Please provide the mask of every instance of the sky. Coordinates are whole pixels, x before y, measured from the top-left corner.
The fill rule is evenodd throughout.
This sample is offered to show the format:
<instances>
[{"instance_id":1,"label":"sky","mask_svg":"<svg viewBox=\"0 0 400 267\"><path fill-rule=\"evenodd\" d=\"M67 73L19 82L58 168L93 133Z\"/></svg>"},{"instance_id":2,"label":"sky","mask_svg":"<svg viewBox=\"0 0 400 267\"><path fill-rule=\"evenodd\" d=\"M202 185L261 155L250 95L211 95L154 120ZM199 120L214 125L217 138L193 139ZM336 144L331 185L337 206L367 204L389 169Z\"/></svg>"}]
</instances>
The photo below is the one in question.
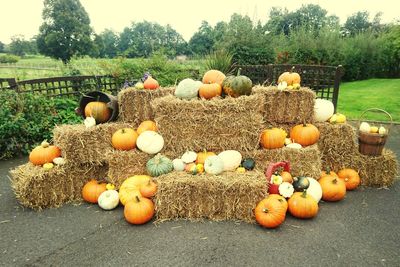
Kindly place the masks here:
<instances>
[{"instance_id":1,"label":"sky","mask_svg":"<svg viewBox=\"0 0 400 267\"><path fill-rule=\"evenodd\" d=\"M247 0L243 1L231 0L204 0L198 1L180 0L153 0L149 1L125 0L81 0L82 5L88 13L91 21L91 25L97 34L108 28L120 32L132 22L139 22L145 20L165 25L169 24L188 41L204 20L208 21L213 26L220 21L228 21L233 13L238 13L242 15L247 15L254 21L259 20L263 22L267 20L270 7L286 7L290 11L296 10L303 4L315 3L328 11L328 15L336 15L340 18L340 22L344 23L347 17L358 11L368 10L371 20L378 11L383 12L382 22L393 22L400 19L400 0L316 0L312 1L302 0ZM9 43L13 35L23 35L27 40L38 33L39 28L43 21L41 16L43 7L43 0L0 0L0 7L2 11L0 17L0 42Z\"/></svg>"}]
</instances>

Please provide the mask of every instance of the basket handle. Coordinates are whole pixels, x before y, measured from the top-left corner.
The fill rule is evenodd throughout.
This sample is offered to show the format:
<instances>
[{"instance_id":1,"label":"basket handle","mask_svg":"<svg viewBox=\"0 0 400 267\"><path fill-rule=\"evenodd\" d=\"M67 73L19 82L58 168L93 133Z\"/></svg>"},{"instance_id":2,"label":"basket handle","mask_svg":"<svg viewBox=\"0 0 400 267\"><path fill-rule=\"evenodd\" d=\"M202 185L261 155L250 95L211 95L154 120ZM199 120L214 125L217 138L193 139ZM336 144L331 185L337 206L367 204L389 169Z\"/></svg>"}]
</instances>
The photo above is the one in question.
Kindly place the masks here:
<instances>
[{"instance_id":1,"label":"basket handle","mask_svg":"<svg viewBox=\"0 0 400 267\"><path fill-rule=\"evenodd\" d=\"M270 163L267 167L265 171L265 175L268 183L271 183L271 179L272 175L275 171L277 169L280 167L283 167L284 169L284 171L290 172L290 165L289 161L282 161L280 162L274 163Z\"/></svg>"},{"instance_id":2,"label":"basket handle","mask_svg":"<svg viewBox=\"0 0 400 267\"><path fill-rule=\"evenodd\" d=\"M360 116L359 119L359 124L361 124L362 118L363 120L365 114L368 112L383 113L389 117L390 120L389 129L387 130L391 129L391 128L393 124L393 119L391 115L386 111L382 109L378 108L370 108L365 110L364 110Z\"/></svg>"}]
</instances>

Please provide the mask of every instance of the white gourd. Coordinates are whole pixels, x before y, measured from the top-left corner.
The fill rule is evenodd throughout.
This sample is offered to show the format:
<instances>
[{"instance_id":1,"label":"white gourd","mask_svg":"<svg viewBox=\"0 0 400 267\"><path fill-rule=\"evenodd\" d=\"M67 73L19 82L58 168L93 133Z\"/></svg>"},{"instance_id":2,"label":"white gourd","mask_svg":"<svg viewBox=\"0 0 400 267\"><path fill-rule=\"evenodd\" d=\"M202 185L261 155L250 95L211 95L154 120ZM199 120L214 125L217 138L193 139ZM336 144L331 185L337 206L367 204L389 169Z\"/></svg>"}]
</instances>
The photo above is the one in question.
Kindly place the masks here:
<instances>
[{"instance_id":1,"label":"white gourd","mask_svg":"<svg viewBox=\"0 0 400 267\"><path fill-rule=\"evenodd\" d=\"M334 113L334 106L332 102L328 100L324 99L316 99L315 101L314 108L314 112L315 120L318 122L324 122L328 120Z\"/></svg>"},{"instance_id":2,"label":"white gourd","mask_svg":"<svg viewBox=\"0 0 400 267\"><path fill-rule=\"evenodd\" d=\"M117 207L119 203L119 193L115 190L107 190L100 194L100 195L98 199L98 204L100 207L101 208L105 210L111 210Z\"/></svg>"},{"instance_id":3,"label":"white gourd","mask_svg":"<svg viewBox=\"0 0 400 267\"><path fill-rule=\"evenodd\" d=\"M233 171L237 169L240 165L242 160L242 156L239 151L233 150L227 150L218 154L218 156L222 159L224 166L224 171Z\"/></svg>"},{"instance_id":4,"label":"white gourd","mask_svg":"<svg viewBox=\"0 0 400 267\"><path fill-rule=\"evenodd\" d=\"M136 144L139 149L144 152L148 154L156 154L161 151L164 146L164 140L162 136L156 132L154 131L146 131L142 133L141 133L137 139Z\"/></svg>"}]
</instances>

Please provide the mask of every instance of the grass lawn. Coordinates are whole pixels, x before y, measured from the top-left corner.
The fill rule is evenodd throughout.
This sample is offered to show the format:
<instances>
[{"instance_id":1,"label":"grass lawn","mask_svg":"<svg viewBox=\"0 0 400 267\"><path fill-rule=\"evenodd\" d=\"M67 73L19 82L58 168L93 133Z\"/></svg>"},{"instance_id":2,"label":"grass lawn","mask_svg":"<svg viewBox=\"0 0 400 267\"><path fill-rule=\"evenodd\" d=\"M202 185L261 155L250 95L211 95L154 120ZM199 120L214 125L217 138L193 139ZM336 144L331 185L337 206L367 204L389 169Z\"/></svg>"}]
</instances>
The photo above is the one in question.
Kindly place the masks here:
<instances>
[{"instance_id":1,"label":"grass lawn","mask_svg":"<svg viewBox=\"0 0 400 267\"><path fill-rule=\"evenodd\" d=\"M345 114L349 119L358 119L363 111L369 108L380 108L385 110L391 114L395 122L400 122L400 79L370 79L368 80L349 82L345 82L340 85L338 105L338 112ZM381 113L374 114L369 112L365 115L367 119L383 121L388 120L387 116Z\"/></svg>"}]
</instances>

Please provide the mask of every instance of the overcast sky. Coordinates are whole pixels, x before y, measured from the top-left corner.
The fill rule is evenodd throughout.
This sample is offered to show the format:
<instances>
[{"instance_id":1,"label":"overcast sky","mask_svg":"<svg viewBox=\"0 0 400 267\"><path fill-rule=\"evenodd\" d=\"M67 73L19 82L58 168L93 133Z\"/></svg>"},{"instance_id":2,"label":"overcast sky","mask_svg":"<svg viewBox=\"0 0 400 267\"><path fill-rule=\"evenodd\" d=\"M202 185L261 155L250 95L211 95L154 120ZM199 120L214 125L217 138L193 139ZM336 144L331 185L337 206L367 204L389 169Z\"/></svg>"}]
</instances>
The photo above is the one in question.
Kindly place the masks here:
<instances>
[{"instance_id":1,"label":"overcast sky","mask_svg":"<svg viewBox=\"0 0 400 267\"><path fill-rule=\"evenodd\" d=\"M371 19L379 11L383 11L383 22L392 22L400 19L400 0L326 0L315 1L299 0L247 0L243 1L227 0L202 0L198 1L180 0L153 0L149 1L125 0L80 0L89 15L92 26L97 34L107 28L120 32L133 21L138 22L145 20L158 23L162 25L169 24L183 36L188 41L204 19L214 25L219 21L229 21L231 15L235 12L263 22L267 21L267 14L272 6L286 7L291 11L298 9L301 5L311 3L318 4L328 11L329 15L334 14L338 16L342 23L353 13L364 10L369 11ZM27 40L37 34L42 21L43 0L0 0L0 42L9 43L12 35L23 34Z\"/></svg>"}]
</instances>

